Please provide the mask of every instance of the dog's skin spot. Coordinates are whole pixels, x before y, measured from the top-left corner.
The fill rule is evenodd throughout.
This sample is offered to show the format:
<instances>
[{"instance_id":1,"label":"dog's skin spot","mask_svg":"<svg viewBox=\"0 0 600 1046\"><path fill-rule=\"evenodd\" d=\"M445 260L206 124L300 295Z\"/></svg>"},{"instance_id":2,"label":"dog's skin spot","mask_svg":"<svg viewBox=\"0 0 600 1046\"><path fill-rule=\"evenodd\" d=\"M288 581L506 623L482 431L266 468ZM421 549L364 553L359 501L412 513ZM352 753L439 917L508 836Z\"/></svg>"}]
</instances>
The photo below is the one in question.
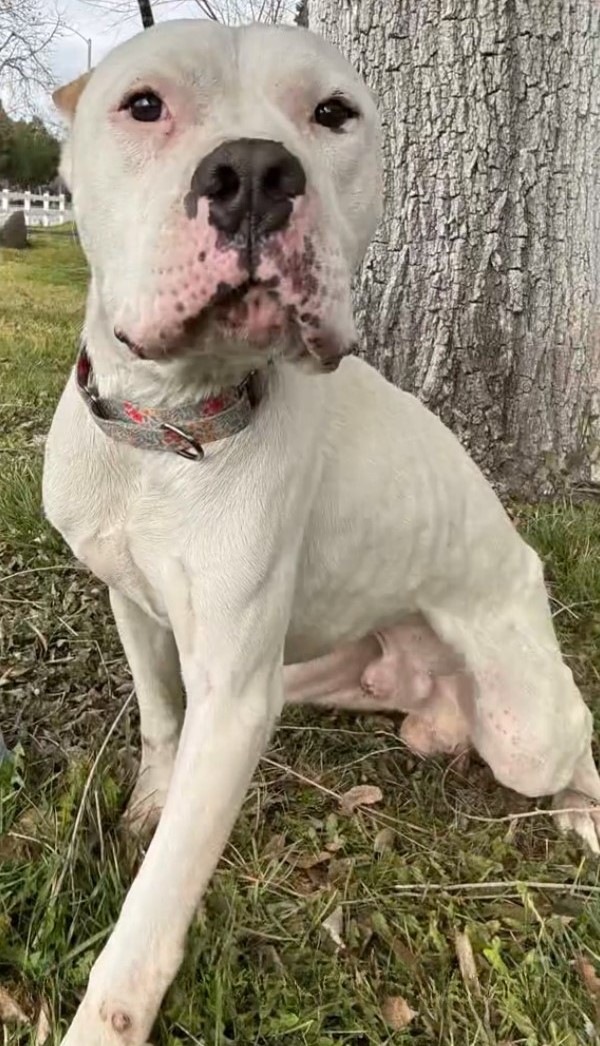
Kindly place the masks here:
<instances>
[{"instance_id":1,"label":"dog's skin spot","mask_svg":"<svg viewBox=\"0 0 600 1046\"><path fill-rule=\"evenodd\" d=\"M131 1029L132 1021L130 1016L126 1013L122 1011L118 1011L113 1014L111 1021L112 1026L117 1033L122 1034Z\"/></svg>"},{"instance_id":2,"label":"dog's skin spot","mask_svg":"<svg viewBox=\"0 0 600 1046\"><path fill-rule=\"evenodd\" d=\"M200 251L198 255L198 259L201 263L205 261L206 257L206 252L202 250L203 251Z\"/></svg>"},{"instance_id":3,"label":"dog's skin spot","mask_svg":"<svg viewBox=\"0 0 600 1046\"><path fill-rule=\"evenodd\" d=\"M125 1010L116 1010L110 1014L110 1007L105 1000L99 1007L99 1016L102 1023L108 1023L110 1017L110 1024L113 1030L120 1036L124 1037L123 1041L129 1043L131 1040L131 1035L133 1028L133 1021L131 1016Z\"/></svg>"},{"instance_id":4,"label":"dog's skin spot","mask_svg":"<svg viewBox=\"0 0 600 1046\"><path fill-rule=\"evenodd\" d=\"M186 215L189 220L193 220L197 217L199 196L194 190L190 190L184 197L184 210Z\"/></svg>"}]
</instances>

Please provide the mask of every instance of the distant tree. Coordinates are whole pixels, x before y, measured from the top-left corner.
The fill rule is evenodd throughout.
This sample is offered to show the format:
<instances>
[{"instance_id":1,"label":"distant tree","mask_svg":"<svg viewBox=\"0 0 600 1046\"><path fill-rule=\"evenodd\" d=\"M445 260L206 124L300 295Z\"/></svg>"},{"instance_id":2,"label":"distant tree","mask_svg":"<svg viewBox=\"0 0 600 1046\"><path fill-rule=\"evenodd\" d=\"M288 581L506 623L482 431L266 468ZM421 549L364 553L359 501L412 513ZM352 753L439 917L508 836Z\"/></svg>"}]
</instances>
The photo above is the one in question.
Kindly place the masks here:
<instances>
[{"instance_id":1,"label":"distant tree","mask_svg":"<svg viewBox=\"0 0 600 1046\"><path fill-rule=\"evenodd\" d=\"M0 178L22 188L32 188L50 183L56 177L58 166L60 147L58 141L39 119L11 121L0 108Z\"/></svg>"},{"instance_id":2,"label":"distant tree","mask_svg":"<svg viewBox=\"0 0 600 1046\"><path fill-rule=\"evenodd\" d=\"M10 159L10 148L12 137L12 122L8 117L1 103L0 104L0 181L7 179Z\"/></svg>"}]
</instances>

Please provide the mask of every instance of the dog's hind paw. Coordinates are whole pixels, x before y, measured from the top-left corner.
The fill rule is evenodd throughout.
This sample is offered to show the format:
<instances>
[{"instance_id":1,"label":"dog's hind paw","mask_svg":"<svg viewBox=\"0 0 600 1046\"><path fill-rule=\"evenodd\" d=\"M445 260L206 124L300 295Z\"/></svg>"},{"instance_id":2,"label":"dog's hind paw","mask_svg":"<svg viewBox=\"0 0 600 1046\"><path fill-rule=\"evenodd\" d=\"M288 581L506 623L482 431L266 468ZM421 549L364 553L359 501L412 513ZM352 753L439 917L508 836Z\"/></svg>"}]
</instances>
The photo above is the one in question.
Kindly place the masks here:
<instances>
[{"instance_id":1,"label":"dog's hind paw","mask_svg":"<svg viewBox=\"0 0 600 1046\"><path fill-rule=\"evenodd\" d=\"M575 833L593 855L600 856L600 804L595 804L593 800L576 791L566 790L556 795L553 802L554 814L560 831L564 833Z\"/></svg>"}]
</instances>

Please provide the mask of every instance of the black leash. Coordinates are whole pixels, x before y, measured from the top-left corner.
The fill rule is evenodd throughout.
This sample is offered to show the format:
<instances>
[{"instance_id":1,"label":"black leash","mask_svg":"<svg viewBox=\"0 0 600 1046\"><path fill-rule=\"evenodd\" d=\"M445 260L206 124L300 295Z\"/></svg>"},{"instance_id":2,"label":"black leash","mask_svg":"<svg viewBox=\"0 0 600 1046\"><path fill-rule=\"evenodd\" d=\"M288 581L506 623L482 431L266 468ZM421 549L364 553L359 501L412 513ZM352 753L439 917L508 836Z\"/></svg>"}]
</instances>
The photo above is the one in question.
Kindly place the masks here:
<instances>
[{"instance_id":1,"label":"black leash","mask_svg":"<svg viewBox=\"0 0 600 1046\"><path fill-rule=\"evenodd\" d=\"M138 0L138 4L144 30L154 25L154 17L152 11L150 0Z\"/></svg>"}]
</instances>

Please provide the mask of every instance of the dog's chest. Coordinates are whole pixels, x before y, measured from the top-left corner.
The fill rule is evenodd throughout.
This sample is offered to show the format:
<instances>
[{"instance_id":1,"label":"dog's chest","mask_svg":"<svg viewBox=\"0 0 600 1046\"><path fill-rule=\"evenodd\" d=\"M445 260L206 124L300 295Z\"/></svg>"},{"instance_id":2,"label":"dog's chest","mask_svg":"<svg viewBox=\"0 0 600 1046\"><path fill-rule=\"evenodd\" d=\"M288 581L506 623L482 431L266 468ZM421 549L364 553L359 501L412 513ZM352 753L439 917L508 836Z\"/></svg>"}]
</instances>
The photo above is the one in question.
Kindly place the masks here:
<instances>
[{"instance_id":1,"label":"dog's chest","mask_svg":"<svg viewBox=\"0 0 600 1046\"><path fill-rule=\"evenodd\" d=\"M151 616L167 625L168 617L159 589L152 585L146 572L136 559L134 547L128 525L129 513L126 507L122 518L106 519L104 527L101 520L88 535L72 545L74 553L89 569L107 585L116 589L136 603ZM135 507L135 499L129 504L128 508Z\"/></svg>"},{"instance_id":2,"label":"dog's chest","mask_svg":"<svg viewBox=\"0 0 600 1046\"><path fill-rule=\"evenodd\" d=\"M152 560L151 548L140 547L140 536L145 531L135 523L148 512L148 498L135 449L130 453L107 442L81 411L78 399L73 399L67 390L59 408L48 438L43 489L44 508L50 522L62 535L78 559L108 586L117 588L154 617L166 623L167 617L159 591L152 584L144 567L144 559Z\"/></svg>"},{"instance_id":3,"label":"dog's chest","mask_svg":"<svg viewBox=\"0 0 600 1046\"><path fill-rule=\"evenodd\" d=\"M113 481L109 484L97 484L97 490L88 499L82 498L79 505L79 521L69 542L75 555L99 578L110 587L116 588L156 619L168 624L168 616L159 589L150 582L145 562L151 558L151 551L149 547L140 556L140 539L131 523L142 514L143 496L139 490L117 485ZM106 512L107 496L113 499L110 512Z\"/></svg>"}]
</instances>

